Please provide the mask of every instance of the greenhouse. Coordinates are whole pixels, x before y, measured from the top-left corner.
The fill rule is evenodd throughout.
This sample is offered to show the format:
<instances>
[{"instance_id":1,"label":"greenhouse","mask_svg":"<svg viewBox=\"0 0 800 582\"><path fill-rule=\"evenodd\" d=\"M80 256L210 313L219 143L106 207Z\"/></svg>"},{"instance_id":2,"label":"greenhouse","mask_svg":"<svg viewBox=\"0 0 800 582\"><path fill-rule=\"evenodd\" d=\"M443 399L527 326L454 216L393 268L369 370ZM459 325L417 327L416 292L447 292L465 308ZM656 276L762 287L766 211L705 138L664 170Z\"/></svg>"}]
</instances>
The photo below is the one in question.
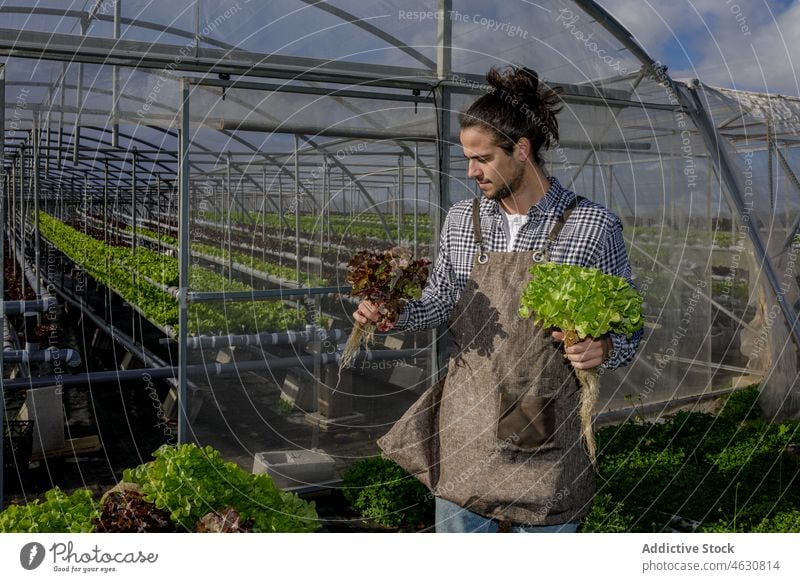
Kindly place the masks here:
<instances>
[{"instance_id":1,"label":"greenhouse","mask_svg":"<svg viewBox=\"0 0 800 582\"><path fill-rule=\"evenodd\" d=\"M521 64L563 90L559 141L545 153L545 168L566 187L612 210L622 221L634 281L645 302L644 335L631 364L604 372L594 418L598 428L693 409L756 385L762 418L774 423L800 419L798 253L800 220L800 99L713 87L695 79L678 82L637 44L624 26L592 0L487 3L470 0L413 2L187 0L159 4L147 0L0 1L0 65L2 270L4 350L0 352L4 437L0 508L49 489L115 483L164 444L210 446L247 473L269 474L278 487L309 499L339 488L349 467L379 454L377 441L446 369L453 348L446 329L381 333L349 369L338 366L358 302L346 277L348 261L359 250L407 247L415 256L436 259L443 220L452 204L481 195L461 149L458 114L485 91L489 67ZM794 460L794 479L784 466L783 487L795 486L800 469Z\"/></svg>"}]
</instances>

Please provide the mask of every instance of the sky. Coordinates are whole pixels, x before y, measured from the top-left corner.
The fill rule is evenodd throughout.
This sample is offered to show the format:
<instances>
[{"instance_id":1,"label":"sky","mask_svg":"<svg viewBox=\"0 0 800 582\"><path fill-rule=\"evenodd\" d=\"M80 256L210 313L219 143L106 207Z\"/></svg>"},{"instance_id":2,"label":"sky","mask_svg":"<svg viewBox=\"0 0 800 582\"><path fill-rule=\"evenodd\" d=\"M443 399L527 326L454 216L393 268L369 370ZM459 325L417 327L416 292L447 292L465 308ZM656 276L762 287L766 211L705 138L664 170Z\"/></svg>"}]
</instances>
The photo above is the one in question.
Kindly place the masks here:
<instances>
[{"instance_id":1,"label":"sky","mask_svg":"<svg viewBox=\"0 0 800 582\"><path fill-rule=\"evenodd\" d=\"M698 78L708 85L795 96L800 96L800 0L598 0L600 4L621 22L651 57L667 65L669 74L676 79Z\"/></svg>"}]
</instances>

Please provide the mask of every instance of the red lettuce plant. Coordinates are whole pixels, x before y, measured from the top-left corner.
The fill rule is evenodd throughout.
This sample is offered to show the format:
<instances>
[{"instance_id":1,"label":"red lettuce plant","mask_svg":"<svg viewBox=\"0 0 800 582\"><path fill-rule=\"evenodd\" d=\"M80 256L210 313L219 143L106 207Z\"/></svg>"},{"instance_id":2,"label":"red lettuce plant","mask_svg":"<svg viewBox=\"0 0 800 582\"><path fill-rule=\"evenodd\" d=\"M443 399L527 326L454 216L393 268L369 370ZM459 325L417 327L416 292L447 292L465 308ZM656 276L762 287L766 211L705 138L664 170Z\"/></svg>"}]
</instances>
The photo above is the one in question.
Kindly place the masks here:
<instances>
[{"instance_id":1,"label":"red lettuce plant","mask_svg":"<svg viewBox=\"0 0 800 582\"><path fill-rule=\"evenodd\" d=\"M406 301L419 298L428 276L430 263L428 258L413 259L410 251L399 246L382 252L366 250L361 250L353 256L348 265L347 281L352 285L351 295L374 302L378 307L380 318L375 324L370 323L363 325L356 323L344 349L340 363L340 368L351 366L361 347L367 348L372 341L375 329L387 332L397 317L399 311Z\"/></svg>"}]
</instances>

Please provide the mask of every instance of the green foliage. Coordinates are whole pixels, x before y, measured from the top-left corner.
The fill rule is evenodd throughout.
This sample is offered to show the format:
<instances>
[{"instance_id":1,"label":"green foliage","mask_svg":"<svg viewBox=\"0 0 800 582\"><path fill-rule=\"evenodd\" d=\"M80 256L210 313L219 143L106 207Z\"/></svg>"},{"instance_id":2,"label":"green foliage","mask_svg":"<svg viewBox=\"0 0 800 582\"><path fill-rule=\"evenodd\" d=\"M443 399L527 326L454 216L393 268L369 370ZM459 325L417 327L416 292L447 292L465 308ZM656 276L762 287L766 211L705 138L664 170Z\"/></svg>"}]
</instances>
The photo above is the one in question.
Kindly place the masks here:
<instances>
[{"instance_id":1,"label":"green foliage","mask_svg":"<svg viewBox=\"0 0 800 582\"><path fill-rule=\"evenodd\" d=\"M737 279L735 280L716 280L712 281L712 294L715 299L722 299L728 297L735 299L743 303L747 303L749 296L749 285L746 279Z\"/></svg>"},{"instance_id":2,"label":"green foliage","mask_svg":"<svg viewBox=\"0 0 800 582\"><path fill-rule=\"evenodd\" d=\"M199 519L211 511L220 511L231 506L244 520L253 519L255 532L309 532L320 528L314 503L302 500L296 494L280 491L266 474L254 475L239 468L235 463L225 462L219 452L210 447L200 448L193 444L186 444L178 447L164 445L155 452L153 461L124 471L123 480L141 485L144 499L169 512L171 519L188 530L192 530Z\"/></svg>"},{"instance_id":3,"label":"green foliage","mask_svg":"<svg viewBox=\"0 0 800 582\"><path fill-rule=\"evenodd\" d=\"M297 277L296 269L264 261L255 254L248 254L237 251L229 252L224 248L192 241L190 245L192 254L198 257L204 255L227 262L232 262L269 275L291 281L296 281ZM173 237L142 228L136 228L137 235L146 237L157 241L167 248L176 248L179 242ZM308 286L323 286L328 284L327 280L301 272L301 284ZM129 225L128 230L132 230Z\"/></svg>"},{"instance_id":4,"label":"green foliage","mask_svg":"<svg viewBox=\"0 0 800 582\"><path fill-rule=\"evenodd\" d=\"M599 269L552 263L545 263L532 266L530 272L533 276L523 291L519 312L521 317L527 318L534 314L536 323L541 322L545 328L557 328L565 331L574 329L581 339L589 336L598 337L609 332L625 334L629 337L643 327L642 298L624 278L604 274Z\"/></svg>"},{"instance_id":5,"label":"green foliage","mask_svg":"<svg viewBox=\"0 0 800 582\"><path fill-rule=\"evenodd\" d=\"M92 493L86 489L78 489L69 496L57 487L45 493L45 501L35 500L25 505L11 505L0 514L0 533L87 533L93 530L92 520L100 516L99 509L92 497Z\"/></svg>"},{"instance_id":6,"label":"green foliage","mask_svg":"<svg viewBox=\"0 0 800 582\"><path fill-rule=\"evenodd\" d=\"M621 533L630 531L632 526L631 517L625 513L624 503L618 502L614 502L610 494L598 494L595 498L590 512L586 515L582 521L580 529L581 533Z\"/></svg>"},{"instance_id":7,"label":"green foliage","mask_svg":"<svg viewBox=\"0 0 800 582\"><path fill-rule=\"evenodd\" d=\"M377 215L361 215L356 218L332 214L330 220L332 233L337 236L350 237L365 239L386 239L386 232ZM238 227L247 226L260 227L263 221L270 228L276 229L285 228L285 224L277 213L250 213L250 219L242 213L231 212L230 217L232 222L236 223ZM319 215L300 215L300 228L303 233L319 233L323 228L323 222ZM431 243L431 228L430 218L426 215L417 215L417 238L420 243ZM402 240L409 241L413 240L414 224L414 214L405 214L401 233ZM202 212L199 216L206 220L227 224L228 213ZM397 232L397 220L391 216L384 216L387 225L394 238ZM287 216L289 224L294 224L295 216L292 214Z\"/></svg>"},{"instance_id":8,"label":"green foliage","mask_svg":"<svg viewBox=\"0 0 800 582\"><path fill-rule=\"evenodd\" d=\"M616 531L620 523L628 524L626 531L642 532L665 531L678 527L675 516L681 516L680 524L699 522L698 531L739 532L760 531L800 531L800 499L795 492L800 475L800 458L787 452L788 446L800 440L800 422L769 423L757 417L757 387L751 387L729 396L719 414L679 412L662 423L626 424L602 428L597 434L599 490L588 524L582 531Z\"/></svg>"},{"instance_id":9,"label":"green foliage","mask_svg":"<svg viewBox=\"0 0 800 582\"><path fill-rule=\"evenodd\" d=\"M343 477L343 494L355 510L365 517L387 527L395 527L412 531L433 523L433 499L424 485L392 461L382 457L374 457L357 462L346 471Z\"/></svg>"},{"instance_id":10,"label":"green foliage","mask_svg":"<svg viewBox=\"0 0 800 582\"><path fill-rule=\"evenodd\" d=\"M777 513L771 518L766 518L753 528L753 533L800 533L800 510L796 509Z\"/></svg>"},{"instance_id":11,"label":"green foliage","mask_svg":"<svg viewBox=\"0 0 800 582\"><path fill-rule=\"evenodd\" d=\"M40 232L68 257L98 281L112 289L128 302L139 307L145 316L158 325L172 327L177 331L179 311L176 298L147 280L166 287L176 287L179 283L178 259L139 246L134 254L130 248L110 246L69 226L40 211ZM301 329L305 322L305 310L286 308L279 302L254 301L217 305L192 303L189 308L190 334L202 334L240 333L249 330ZM189 272L191 289L197 291L251 291L252 287L214 272L192 265ZM148 236L159 234L147 230Z\"/></svg>"},{"instance_id":12,"label":"green foliage","mask_svg":"<svg viewBox=\"0 0 800 582\"><path fill-rule=\"evenodd\" d=\"M698 245L708 247L712 245L719 247L728 247L731 243L731 231L687 228L675 229L663 225L659 226L635 226L625 229L625 243L635 242L637 246L651 241L666 249L677 246L684 246L693 247Z\"/></svg>"},{"instance_id":13,"label":"green foliage","mask_svg":"<svg viewBox=\"0 0 800 582\"><path fill-rule=\"evenodd\" d=\"M757 385L752 385L744 389L735 391L729 394L725 399L721 408L718 413L720 417L738 421L759 419L761 412L758 402L758 398L759 394Z\"/></svg>"}]
</instances>

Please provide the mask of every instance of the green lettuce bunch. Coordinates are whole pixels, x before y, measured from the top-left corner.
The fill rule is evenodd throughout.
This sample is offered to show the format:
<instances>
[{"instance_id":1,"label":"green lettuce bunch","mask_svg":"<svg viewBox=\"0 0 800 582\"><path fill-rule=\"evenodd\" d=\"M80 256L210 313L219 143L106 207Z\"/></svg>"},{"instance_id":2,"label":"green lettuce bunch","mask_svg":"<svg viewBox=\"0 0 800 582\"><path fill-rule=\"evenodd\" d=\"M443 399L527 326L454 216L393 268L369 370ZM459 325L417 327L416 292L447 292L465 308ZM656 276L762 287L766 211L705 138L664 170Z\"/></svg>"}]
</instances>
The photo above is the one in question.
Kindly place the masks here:
<instances>
[{"instance_id":1,"label":"green lettuce bunch","mask_svg":"<svg viewBox=\"0 0 800 582\"><path fill-rule=\"evenodd\" d=\"M164 445L154 453L154 460L133 469L126 469L123 474L124 481L140 485L144 500L170 513L171 519L191 532L198 520L211 511L220 512L231 506L245 520L252 519L254 532L310 532L320 528L314 502L307 502L291 492L280 491L267 474L252 474L239 468L235 463L224 461L219 451L209 446L201 448L194 444L183 444L176 447Z\"/></svg>"},{"instance_id":2,"label":"green lettuce bunch","mask_svg":"<svg viewBox=\"0 0 800 582\"><path fill-rule=\"evenodd\" d=\"M87 533L93 531L92 520L100 515L97 504L93 500L92 493L87 489L79 489L70 494L62 491L58 486L44 493L45 501L35 500L25 505L11 505L0 513L0 533Z\"/></svg>"},{"instance_id":3,"label":"green lettuce bunch","mask_svg":"<svg viewBox=\"0 0 800 582\"><path fill-rule=\"evenodd\" d=\"M546 328L557 328L564 331L575 330L580 338L591 336L596 338L609 332L624 334L629 337L643 327L642 297L624 278L608 275L597 269L554 263L535 264L529 271L533 276L522 293L519 311L520 317L527 318L534 314L536 323L541 323Z\"/></svg>"}]
</instances>

